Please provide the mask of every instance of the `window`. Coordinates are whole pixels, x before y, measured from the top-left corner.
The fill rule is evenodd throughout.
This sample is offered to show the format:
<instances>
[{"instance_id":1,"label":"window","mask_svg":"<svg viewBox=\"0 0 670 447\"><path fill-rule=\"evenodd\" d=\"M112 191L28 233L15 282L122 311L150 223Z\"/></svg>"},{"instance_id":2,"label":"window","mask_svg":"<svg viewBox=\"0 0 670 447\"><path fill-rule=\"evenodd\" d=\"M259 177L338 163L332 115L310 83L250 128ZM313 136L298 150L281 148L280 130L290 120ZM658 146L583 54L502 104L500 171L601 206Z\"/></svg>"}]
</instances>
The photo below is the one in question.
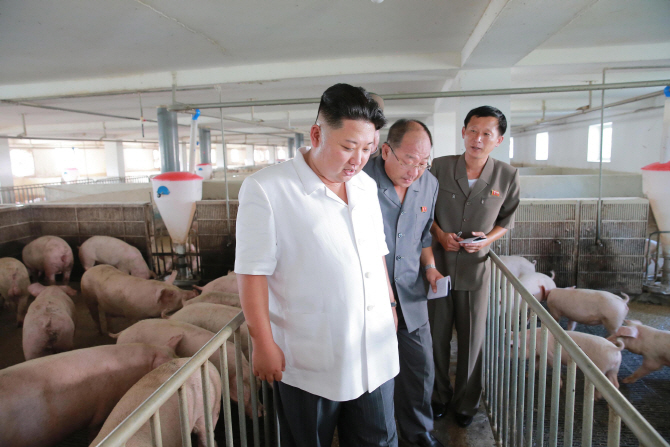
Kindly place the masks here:
<instances>
[{"instance_id":1,"label":"window","mask_svg":"<svg viewBox=\"0 0 670 447\"><path fill-rule=\"evenodd\" d=\"M513 137L510 137L509 142L509 158L511 159L513 158L514 150L514 141Z\"/></svg>"},{"instance_id":2,"label":"window","mask_svg":"<svg viewBox=\"0 0 670 447\"><path fill-rule=\"evenodd\" d=\"M536 136L536 160L548 160L548 132L538 133Z\"/></svg>"},{"instance_id":3,"label":"window","mask_svg":"<svg viewBox=\"0 0 670 447\"><path fill-rule=\"evenodd\" d=\"M31 151L19 149L12 149L10 152L11 168L13 176L18 177L23 177L35 175L34 159Z\"/></svg>"},{"instance_id":4,"label":"window","mask_svg":"<svg viewBox=\"0 0 670 447\"><path fill-rule=\"evenodd\" d=\"M588 139L588 143L587 162L600 162L600 124L597 124L589 126ZM604 123L603 134L603 146L602 148L603 162L611 162L612 131L612 122L608 123Z\"/></svg>"},{"instance_id":5,"label":"window","mask_svg":"<svg viewBox=\"0 0 670 447\"><path fill-rule=\"evenodd\" d=\"M160 154L159 150L154 149L152 152L153 160L153 168L156 169L160 169L161 167L161 161Z\"/></svg>"}]
</instances>

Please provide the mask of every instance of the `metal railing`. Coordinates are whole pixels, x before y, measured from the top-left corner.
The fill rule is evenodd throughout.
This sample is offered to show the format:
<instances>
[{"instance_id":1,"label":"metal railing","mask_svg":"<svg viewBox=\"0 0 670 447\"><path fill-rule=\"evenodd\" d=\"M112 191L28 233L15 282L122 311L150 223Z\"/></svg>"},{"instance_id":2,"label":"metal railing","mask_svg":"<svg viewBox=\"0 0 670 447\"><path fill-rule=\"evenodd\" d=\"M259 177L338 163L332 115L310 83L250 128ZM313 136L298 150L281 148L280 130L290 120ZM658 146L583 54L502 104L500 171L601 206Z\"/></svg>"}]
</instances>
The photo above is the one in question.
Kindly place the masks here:
<instances>
[{"instance_id":1,"label":"metal railing","mask_svg":"<svg viewBox=\"0 0 670 447\"><path fill-rule=\"evenodd\" d=\"M83 184L108 184L131 183L149 183L150 176L130 176L128 177L108 177L97 179L87 179L65 182L58 182L44 183L11 187L4 187L0 188L0 204L10 204L14 205L21 204L26 204L45 201L47 200L46 193L46 188L56 186Z\"/></svg>"},{"instance_id":2,"label":"metal railing","mask_svg":"<svg viewBox=\"0 0 670 447\"><path fill-rule=\"evenodd\" d=\"M187 395L183 386L190 376L200 370L203 383L203 402L207 432L205 436L207 447L214 447L215 443L211 411L212 406L209 400L209 376L207 369L210 356L219 350L223 412L225 431L225 445L233 446L233 428L228 360L226 345L228 339L233 335L235 348L235 366L238 397L239 441L236 445L248 446L243 383L241 336L240 327L245 321L242 311L225 326L187 362L98 444L98 447L122 447L147 421L154 427L158 426L159 410L173 395L178 394L181 428L182 446L191 447ZM260 447L261 441L258 412L259 404L252 364L252 343L249 337L249 358L253 440L254 447ZM271 425L277 427L276 420L271 424L268 404L270 400L267 382L263 382L262 391L264 405L264 431L265 447L272 445L279 445L278 441L271 443L272 439L278 439L278 430L271 432ZM152 445L156 447L162 446L161 430L152 430Z\"/></svg>"},{"instance_id":3,"label":"metal railing","mask_svg":"<svg viewBox=\"0 0 670 447\"><path fill-rule=\"evenodd\" d=\"M575 410L576 368L584 373L584 388L581 446L592 446L595 389L601 394L609 405L608 446L619 446L622 420L643 446L670 446L648 422L605 376L544 308L508 269L495 253L491 252L491 274L490 295L483 355L484 371L484 402L497 444L501 446L544 446L545 409L547 390L547 360L549 332L553 335L554 345L549 421L549 446L558 445L561 377L561 355L563 348L570 356L567 366L567 382L565 386L564 415L562 446L572 445ZM535 397L536 357L538 318L541 322L540 354L537 401ZM526 317L530 309L529 337L526 336ZM532 354L526 360L526 351Z\"/></svg>"}]
</instances>

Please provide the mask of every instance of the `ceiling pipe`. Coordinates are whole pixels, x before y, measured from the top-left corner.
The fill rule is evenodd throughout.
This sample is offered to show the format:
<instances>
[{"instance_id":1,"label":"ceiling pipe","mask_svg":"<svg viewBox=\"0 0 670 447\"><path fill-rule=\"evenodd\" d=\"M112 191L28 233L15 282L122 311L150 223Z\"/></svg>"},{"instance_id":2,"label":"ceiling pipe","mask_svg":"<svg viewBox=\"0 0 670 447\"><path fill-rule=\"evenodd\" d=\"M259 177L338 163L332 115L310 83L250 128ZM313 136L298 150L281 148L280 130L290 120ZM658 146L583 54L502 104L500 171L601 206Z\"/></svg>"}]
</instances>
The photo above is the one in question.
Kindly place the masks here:
<instances>
[{"instance_id":1,"label":"ceiling pipe","mask_svg":"<svg viewBox=\"0 0 670 447\"><path fill-rule=\"evenodd\" d=\"M384 100L429 99L456 97L490 96L551 93L619 89L642 88L665 86L670 84L670 80L643 81L603 84L555 86L551 87L537 87L456 91L434 92L419 92L415 93L380 95ZM295 98L291 99L265 100L257 100L213 103L179 104L168 106L168 110L185 112L195 109L230 108L260 106L292 105L301 104L316 104L320 103L320 98Z\"/></svg>"}]
</instances>

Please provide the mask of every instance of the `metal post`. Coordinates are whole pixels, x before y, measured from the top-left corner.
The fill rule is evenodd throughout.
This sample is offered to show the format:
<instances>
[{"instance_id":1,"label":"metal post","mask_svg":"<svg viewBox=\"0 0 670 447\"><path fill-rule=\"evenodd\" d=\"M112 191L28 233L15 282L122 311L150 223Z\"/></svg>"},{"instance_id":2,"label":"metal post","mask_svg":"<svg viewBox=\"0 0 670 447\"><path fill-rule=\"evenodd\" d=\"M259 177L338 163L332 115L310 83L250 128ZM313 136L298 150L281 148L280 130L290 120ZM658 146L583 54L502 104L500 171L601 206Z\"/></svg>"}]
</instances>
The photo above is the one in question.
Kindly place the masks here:
<instances>
[{"instance_id":1,"label":"metal post","mask_svg":"<svg viewBox=\"0 0 670 447\"><path fill-rule=\"evenodd\" d=\"M290 159L295 157L295 139L293 138L288 138L287 140L288 152L287 157Z\"/></svg>"},{"instance_id":2,"label":"metal post","mask_svg":"<svg viewBox=\"0 0 670 447\"><path fill-rule=\"evenodd\" d=\"M296 151L300 148L304 146L304 138L302 133L296 133L295 136L295 149Z\"/></svg>"},{"instance_id":3,"label":"metal post","mask_svg":"<svg viewBox=\"0 0 670 447\"><path fill-rule=\"evenodd\" d=\"M225 140L223 118L223 113L222 109L219 109L220 113L221 131L221 139L223 158L224 184L225 183L226 210L226 225L229 236L230 234L230 205L229 188L227 174L227 150ZM219 90L220 101L221 99L221 91Z\"/></svg>"},{"instance_id":4,"label":"metal post","mask_svg":"<svg viewBox=\"0 0 670 447\"><path fill-rule=\"evenodd\" d=\"M603 157L603 144L604 128L605 90L603 89L601 93L600 133L599 156L599 181L597 209L596 236L596 245L602 245L601 238L602 202L602 179ZM603 85L605 82L605 77L606 69L603 69Z\"/></svg>"},{"instance_id":5,"label":"metal post","mask_svg":"<svg viewBox=\"0 0 670 447\"><path fill-rule=\"evenodd\" d=\"M161 160L161 173L179 171L179 146L177 120L177 113L168 111L164 106L157 109L157 115L159 138L159 145Z\"/></svg>"},{"instance_id":6,"label":"metal post","mask_svg":"<svg viewBox=\"0 0 670 447\"><path fill-rule=\"evenodd\" d=\"M200 159L200 163L211 163L211 133L210 129L199 127L199 139Z\"/></svg>"}]
</instances>

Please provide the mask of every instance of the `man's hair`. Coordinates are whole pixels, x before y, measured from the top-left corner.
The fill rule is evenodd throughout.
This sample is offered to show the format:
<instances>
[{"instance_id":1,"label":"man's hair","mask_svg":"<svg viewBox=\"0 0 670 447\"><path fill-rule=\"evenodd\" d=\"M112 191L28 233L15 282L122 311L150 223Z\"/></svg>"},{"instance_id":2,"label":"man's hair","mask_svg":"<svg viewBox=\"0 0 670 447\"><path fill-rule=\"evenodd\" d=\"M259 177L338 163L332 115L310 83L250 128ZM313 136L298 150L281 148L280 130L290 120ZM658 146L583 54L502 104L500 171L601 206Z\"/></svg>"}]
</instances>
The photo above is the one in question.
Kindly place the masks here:
<instances>
[{"instance_id":1,"label":"man's hair","mask_svg":"<svg viewBox=\"0 0 670 447\"><path fill-rule=\"evenodd\" d=\"M430 131L426 125L422 122L417 120L409 119L399 119L390 127L387 138L387 142L395 149L400 145L405 135L410 129L412 123L415 123L421 126L428 136L430 142L431 148L433 144L432 136Z\"/></svg>"},{"instance_id":2,"label":"man's hair","mask_svg":"<svg viewBox=\"0 0 670 447\"><path fill-rule=\"evenodd\" d=\"M376 130L381 129L386 123L386 119L378 103L361 87L356 87L343 83L330 86L322 95L317 116L317 121L320 115L331 128L336 129L341 128L343 119L360 120L367 121L373 124Z\"/></svg>"},{"instance_id":3,"label":"man's hair","mask_svg":"<svg viewBox=\"0 0 670 447\"><path fill-rule=\"evenodd\" d=\"M506 131L507 127L507 123L505 115L498 109L494 107L490 106L481 106L471 110L467 115L464 121L464 127L468 128L467 126L472 117L493 117L497 118L498 122L498 128L500 135L504 135Z\"/></svg>"}]
</instances>

